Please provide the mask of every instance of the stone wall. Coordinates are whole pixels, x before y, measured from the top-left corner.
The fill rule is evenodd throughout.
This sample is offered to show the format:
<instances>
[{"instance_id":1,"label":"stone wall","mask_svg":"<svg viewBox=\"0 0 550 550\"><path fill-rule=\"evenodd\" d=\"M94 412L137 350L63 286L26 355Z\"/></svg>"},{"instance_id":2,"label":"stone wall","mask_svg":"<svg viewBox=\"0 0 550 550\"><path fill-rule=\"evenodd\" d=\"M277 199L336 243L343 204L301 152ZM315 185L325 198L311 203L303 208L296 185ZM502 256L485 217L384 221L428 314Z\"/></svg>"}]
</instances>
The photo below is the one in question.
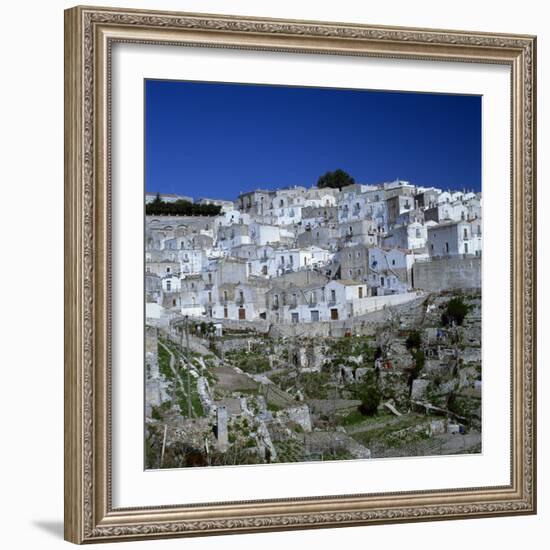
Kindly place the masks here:
<instances>
[{"instance_id":1,"label":"stone wall","mask_svg":"<svg viewBox=\"0 0 550 550\"><path fill-rule=\"evenodd\" d=\"M152 408L160 406L162 402L162 389L161 378L159 370L157 350L158 342L158 336L157 329L153 327L147 326L145 334L145 350L146 372L145 404L146 408L146 417L151 419L152 413Z\"/></svg>"},{"instance_id":2,"label":"stone wall","mask_svg":"<svg viewBox=\"0 0 550 550\"><path fill-rule=\"evenodd\" d=\"M449 258L434 260L427 262L416 262L413 267L413 278L414 288L435 292L446 290L481 288L481 257L460 257L456 258Z\"/></svg>"}]
</instances>

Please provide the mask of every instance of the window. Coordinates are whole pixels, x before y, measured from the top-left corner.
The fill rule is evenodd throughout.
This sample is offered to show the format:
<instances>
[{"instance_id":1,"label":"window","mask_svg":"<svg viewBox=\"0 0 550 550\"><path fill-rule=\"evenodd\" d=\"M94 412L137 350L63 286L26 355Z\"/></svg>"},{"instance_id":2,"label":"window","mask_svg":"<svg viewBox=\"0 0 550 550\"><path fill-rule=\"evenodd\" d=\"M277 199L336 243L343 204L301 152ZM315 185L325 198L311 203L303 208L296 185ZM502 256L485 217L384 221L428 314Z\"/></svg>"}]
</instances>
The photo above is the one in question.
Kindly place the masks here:
<instances>
[{"instance_id":1,"label":"window","mask_svg":"<svg viewBox=\"0 0 550 550\"><path fill-rule=\"evenodd\" d=\"M380 286L384 286L384 277L381 277L380 280Z\"/></svg>"},{"instance_id":2,"label":"window","mask_svg":"<svg viewBox=\"0 0 550 550\"><path fill-rule=\"evenodd\" d=\"M293 265L293 260L294 260L293 256L289 256L289 261L290 265Z\"/></svg>"},{"instance_id":3,"label":"window","mask_svg":"<svg viewBox=\"0 0 550 550\"><path fill-rule=\"evenodd\" d=\"M146 267L146 273L150 273L151 272L151 268L149 267L150 266Z\"/></svg>"},{"instance_id":4,"label":"window","mask_svg":"<svg viewBox=\"0 0 550 550\"><path fill-rule=\"evenodd\" d=\"M166 267L166 273L170 273L171 272L171 268L170 267Z\"/></svg>"},{"instance_id":5,"label":"window","mask_svg":"<svg viewBox=\"0 0 550 550\"><path fill-rule=\"evenodd\" d=\"M299 321L299 314L297 312L293 312L291 315L291 319L293 324L297 324Z\"/></svg>"},{"instance_id":6,"label":"window","mask_svg":"<svg viewBox=\"0 0 550 550\"><path fill-rule=\"evenodd\" d=\"M416 238L421 238L421 232L419 228L417 228L415 234Z\"/></svg>"},{"instance_id":7,"label":"window","mask_svg":"<svg viewBox=\"0 0 550 550\"><path fill-rule=\"evenodd\" d=\"M331 291L331 301L334 302L336 301L336 292L333 288Z\"/></svg>"},{"instance_id":8,"label":"window","mask_svg":"<svg viewBox=\"0 0 550 550\"><path fill-rule=\"evenodd\" d=\"M244 295L243 291L239 291L239 299L242 303L244 300Z\"/></svg>"},{"instance_id":9,"label":"window","mask_svg":"<svg viewBox=\"0 0 550 550\"><path fill-rule=\"evenodd\" d=\"M228 297L228 294L226 290L224 290L223 293L223 297L224 301L227 301Z\"/></svg>"},{"instance_id":10,"label":"window","mask_svg":"<svg viewBox=\"0 0 550 550\"><path fill-rule=\"evenodd\" d=\"M358 298L363 298L363 287L358 287Z\"/></svg>"},{"instance_id":11,"label":"window","mask_svg":"<svg viewBox=\"0 0 550 550\"><path fill-rule=\"evenodd\" d=\"M319 311L315 310L312 310L311 313L311 321L314 322L319 322Z\"/></svg>"},{"instance_id":12,"label":"window","mask_svg":"<svg viewBox=\"0 0 550 550\"><path fill-rule=\"evenodd\" d=\"M392 266L395 266L396 262L394 258L392 261Z\"/></svg>"},{"instance_id":13,"label":"window","mask_svg":"<svg viewBox=\"0 0 550 550\"><path fill-rule=\"evenodd\" d=\"M275 294L274 297L274 305L277 306L279 305L279 295Z\"/></svg>"},{"instance_id":14,"label":"window","mask_svg":"<svg viewBox=\"0 0 550 550\"><path fill-rule=\"evenodd\" d=\"M208 302L212 302L212 292L209 291L208 294Z\"/></svg>"},{"instance_id":15,"label":"window","mask_svg":"<svg viewBox=\"0 0 550 550\"><path fill-rule=\"evenodd\" d=\"M212 274L210 273L208 273L208 282L211 283L212 283Z\"/></svg>"},{"instance_id":16,"label":"window","mask_svg":"<svg viewBox=\"0 0 550 550\"><path fill-rule=\"evenodd\" d=\"M447 241L445 244L445 251L448 255L449 251L449 244Z\"/></svg>"},{"instance_id":17,"label":"window","mask_svg":"<svg viewBox=\"0 0 550 550\"><path fill-rule=\"evenodd\" d=\"M468 243L464 243L464 253L467 254L468 254Z\"/></svg>"},{"instance_id":18,"label":"window","mask_svg":"<svg viewBox=\"0 0 550 550\"><path fill-rule=\"evenodd\" d=\"M227 318L228 316L228 308L226 307L224 307L224 318Z\"/></svg>"},{"instance_id":19,"label":"window","mask_svg":"<svg viewBox=\"0 0 550 550\"><path fill-rule=\"evenodd\" d=\"M463 234L463 238L466 239L468 239L468 229L466 228L464 228Z\"/></svg>"},{"instance_id":20,"label":"window","mask_svg":"<svg viewBox=\"0 0 550 550\"><path fill-rule=\"evenodd\" d=\"M171 282L172 281L168 280L166 282L166 288L167 292L170 292L171 290Z\"/></svg>"}]
</instances>

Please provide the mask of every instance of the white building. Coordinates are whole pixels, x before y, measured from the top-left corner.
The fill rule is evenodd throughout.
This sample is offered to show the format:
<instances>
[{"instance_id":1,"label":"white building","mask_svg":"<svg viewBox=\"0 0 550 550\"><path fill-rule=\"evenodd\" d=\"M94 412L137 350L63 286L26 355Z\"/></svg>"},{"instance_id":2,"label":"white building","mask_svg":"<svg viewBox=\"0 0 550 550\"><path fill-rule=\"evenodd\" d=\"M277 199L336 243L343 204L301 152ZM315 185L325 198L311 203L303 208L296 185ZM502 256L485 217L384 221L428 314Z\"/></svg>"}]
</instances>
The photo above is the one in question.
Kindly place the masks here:
<instances>
[{"instance_id":1,"label":"white building","mask_svg":"<svg viewBox=\"0 0 550 550\"><path fill-rule=\"evenodd\" d=\"M418 222L414 222L409 225L394 226L384 238L383 243L384 247L392 247L404 249L422 249L426 247L428 226Z\"/></svg>"},{"instance_id":2,"label":"white building","mask_svg":"<svg viewBox=\"0 0 550 550\"><path fill-rule=\"evenodd\" d=\"M159 194L160 198L163 202L172 203L177 202L175 201L181 200L193 203L193 198L188 196L184 196L175 194ZM157 197L157 193L145 193L145 204L149 204L153 202Z\"/></svg>"},{"instance_id":3,"label":"white building","mask_svg":"<svg viewBox=\"0 0 550 550\"><path fill-rule=\"evenodd\" d=\"M479 220L473 220L472 222L462 221L446 222L435 225L428 228L428 252L431 257L439 257L463 255L480 255L482 250L481 229L481 224Z\"/></svg>"}]
</instances>

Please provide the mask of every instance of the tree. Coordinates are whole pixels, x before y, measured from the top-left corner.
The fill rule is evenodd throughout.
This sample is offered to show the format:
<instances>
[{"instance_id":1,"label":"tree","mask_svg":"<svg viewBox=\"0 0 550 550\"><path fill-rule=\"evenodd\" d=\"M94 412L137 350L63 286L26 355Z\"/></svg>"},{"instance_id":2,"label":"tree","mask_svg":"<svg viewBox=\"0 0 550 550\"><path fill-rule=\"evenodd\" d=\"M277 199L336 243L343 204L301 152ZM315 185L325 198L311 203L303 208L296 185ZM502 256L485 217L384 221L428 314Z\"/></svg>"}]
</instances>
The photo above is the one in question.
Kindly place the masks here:
<instances>
[{"instance_id":1,"label":"tree","mask_svg":"<svg viewBox=\"0 0 550 550\"><path fill-rule=\"evenodd\" d=\"M359 396L361 403L359 406L359 410L362 415L371 416L376 415L381 399L381 394L376 385L372 384L368 384L363 387L359 392Z\"/></svg>"},{"instance_id":2,"label":"tree","mask_svg":"<svg viewBox=\"0 0 550 550\"><path fill-rule=\"evenodd\" d=\"M415 330L410 332L406 340L406 345L407 349L411 350L412 349L419 349L422 343L422 340L420 332Z\"/></svg>"},{"instance_id":3,"label":"tree","mask_svg":"<svg viewBox=\"0 0 550 550\"><path fill-rule=\"evenodd\" d=\"M151 215L160 216L164 215L177 216L215 216L219 215L221 211L221 207L217 205L207 204L197 204L181 199L179 199L174 202L163 202L158 192L155 198L151 203L146 205L146 215Z\"/></svg>"},{"instance_id":4,"label":"tree","mask_svg":"<svg viewBox=\"0 0 550 550\"><path fill-rule=\"evenodd\" d=\"M455 297L448 302L447 307L445 311L441 316L441 320L444 326L450 325L454 322L458 326L462 325L464 319L470 309L468 305L464 303L460 297Z\"/></svg>"},{"instance_id":5,"label":"tree","mask_svg":"<svg viewBox=\"0 0 550 550\"><path fill-rule=\"evenodd\" d=\"M327 172L322 176L318 178L317 184L318 188L336 188L340 189L343 187L354 184L355 182L354 178L352 177L346 172L340 169L336 169L335 171L331 172Z\"/></svg>"},{"instance_id":6,"label":"tree","mask_svg":"<svg viewBox=\"0 0 550 550\"><path fill-rule=\"evenodd\" d=\"M359 412L363 415L372 416L376 414L381 401L381 393L379 389L375 371L367 371L364 376L363 382L358 386L355 393L357 397L361 402L358 408Z\"/></svg>"}]
</instances>

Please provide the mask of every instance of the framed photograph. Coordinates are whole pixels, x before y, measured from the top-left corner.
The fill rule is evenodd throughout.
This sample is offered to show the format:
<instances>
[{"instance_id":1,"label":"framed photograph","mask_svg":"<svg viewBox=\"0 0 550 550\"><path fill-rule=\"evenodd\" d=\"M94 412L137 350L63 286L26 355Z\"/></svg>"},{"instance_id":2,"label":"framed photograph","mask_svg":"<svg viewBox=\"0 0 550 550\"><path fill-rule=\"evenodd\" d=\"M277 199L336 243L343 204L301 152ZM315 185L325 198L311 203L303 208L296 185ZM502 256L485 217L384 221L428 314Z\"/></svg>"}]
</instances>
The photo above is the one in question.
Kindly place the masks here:
<instances>
[{"instance_id":1,"label":"framed photograph","mask_svg":"<svg viewBox=\"0 0 550 550\"><path fill-rule=\"evenodd\" d=\"M536 37L531 36L99 8L77 7L65 11L65 538L82 543L536 513L535 412Z\"/></svg>"}]
</instances>

